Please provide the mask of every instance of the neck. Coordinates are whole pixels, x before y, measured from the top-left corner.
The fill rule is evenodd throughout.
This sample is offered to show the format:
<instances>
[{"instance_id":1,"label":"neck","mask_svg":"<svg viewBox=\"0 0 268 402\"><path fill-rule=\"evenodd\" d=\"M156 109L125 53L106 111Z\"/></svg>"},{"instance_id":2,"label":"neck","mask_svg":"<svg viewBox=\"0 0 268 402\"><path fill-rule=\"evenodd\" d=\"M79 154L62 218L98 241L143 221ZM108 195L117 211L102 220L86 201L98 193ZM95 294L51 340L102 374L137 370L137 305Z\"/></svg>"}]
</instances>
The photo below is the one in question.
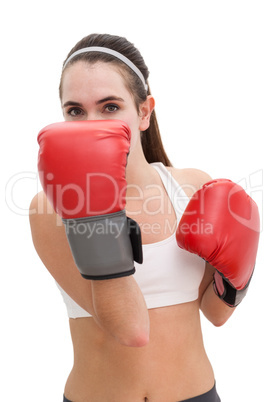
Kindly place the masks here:
<instances>
[{"instance_id":1,"label":"neck","mask_svg":"<svg viewBox=\"0 0 268 402\"><path fill-rule=\"evenodd\" d=\"M139 197L144 194L147 189L153 184L159 181L159 177L156 171L147 161L144 155L141 145L139 150L139 146L132 150L131 151L128 158L126 173L127 188L126 197L130 199Z\"/></svg>"},{"instance_id":2,"label":"neck","mask_svg":"<svg viewBox=\"0 0 268 402\"><path fill-rule=\"evenodd\" d=\"M140 141L138 141L134 148L131 149L128 158L126 172L126 180L129 185L137 185L141 186L148 181L147 177L149 172L151 168L144 155Z\"/></svg>"}]
</instances>

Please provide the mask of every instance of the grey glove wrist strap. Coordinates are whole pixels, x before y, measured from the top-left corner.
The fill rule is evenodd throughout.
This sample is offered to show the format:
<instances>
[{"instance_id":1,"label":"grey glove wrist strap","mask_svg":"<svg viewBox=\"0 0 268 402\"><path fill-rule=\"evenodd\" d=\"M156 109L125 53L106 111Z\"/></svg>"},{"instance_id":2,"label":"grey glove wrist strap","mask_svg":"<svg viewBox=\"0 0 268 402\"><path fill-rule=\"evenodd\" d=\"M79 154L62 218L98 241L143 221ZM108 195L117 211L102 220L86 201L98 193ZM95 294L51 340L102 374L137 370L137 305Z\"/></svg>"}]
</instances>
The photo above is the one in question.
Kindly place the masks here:
<instances>
[{"instance_id":1,"label":"grey glove wrist strap","mask_svg":"<svg viewBox=\"0 0 268 402\"><path fill-rule=\"evenodd\" d=\"M104 215L73 219L63 219L68 240L75 262L82 276L87 279L98 280L116 278L134 274L135 270L132 243L136 249L135 254L138 255L138 262L142 262L141 239L139 228L136 222L128 219L124 210L115 213ZM136 229L135 240L133 243L133 234Z\"/></svg>"}]
</instances>

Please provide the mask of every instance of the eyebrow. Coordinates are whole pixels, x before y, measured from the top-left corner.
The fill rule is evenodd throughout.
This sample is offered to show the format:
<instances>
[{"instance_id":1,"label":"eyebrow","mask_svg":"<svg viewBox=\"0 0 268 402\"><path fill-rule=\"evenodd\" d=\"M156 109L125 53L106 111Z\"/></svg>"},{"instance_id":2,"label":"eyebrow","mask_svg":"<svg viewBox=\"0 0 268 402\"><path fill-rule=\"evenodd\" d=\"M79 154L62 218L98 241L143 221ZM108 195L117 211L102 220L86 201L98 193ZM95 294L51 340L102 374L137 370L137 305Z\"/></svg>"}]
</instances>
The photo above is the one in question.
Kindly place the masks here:
<instances>
[{"instance_id":1,"label":"eyebrow","mask_svg":"<svg viewBox=\"0 0 268 402\"><path fill-rule=\"evenodd\" d=\"M96 100L96 105L98 105L104 103L108 101L117 101L124 102L124 100L122 98L114 96L109 96L97 101ZM68 101L63 104L63 106L64 108L70 106L75 106L82 107L83 105L81 103L73 101Z\"/></svg>"},{"instance_id":2,"label":"eyebrow","mask_svg":"<svg viewBox=\"0 0 268 402\"><path fill-rule=\"evenodd\" d=\"M124 102L124 100L122 98L114 96L109 96L96 102L97 105L108 101L119 101Z\"/></svg>"},{"instance_id":3,"label":"eyebrow","mask_svg":"<svg viewBox=\"0 0 268 402\"><path fill-rule=\"evenodd\" d=\"M68 106L78 106L82 107L82 104L78 102L72 101L68 101L64 103L63 106L64 108Z\"/></svg>"}]
</instances>

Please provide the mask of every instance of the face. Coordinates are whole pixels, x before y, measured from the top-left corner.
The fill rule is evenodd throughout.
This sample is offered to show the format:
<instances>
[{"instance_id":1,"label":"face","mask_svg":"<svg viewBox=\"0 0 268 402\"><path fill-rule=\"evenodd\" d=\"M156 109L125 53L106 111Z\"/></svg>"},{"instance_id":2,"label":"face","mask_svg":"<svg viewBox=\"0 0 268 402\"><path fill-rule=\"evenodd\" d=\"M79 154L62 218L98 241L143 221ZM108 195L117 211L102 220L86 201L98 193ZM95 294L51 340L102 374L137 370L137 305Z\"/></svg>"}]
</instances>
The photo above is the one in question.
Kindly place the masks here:
<instances>
[{"instance_id":1,"label":"face","mask_svg":"<svg viewBox=\"0 0 268 402\"><path fill-rule=\"evenodd\" d=\"M144 131L148 128L151 111L152 100L145 101L140 108L140 113L138 113L133 97L127 88L123 78L114 65L107 63L96 63L92 65L82 61L78 61L66 69L63 76L62 87L62 108L64 117L66 121L87 120L99 120L118 119L127 123L131 130L131 147L133 147L139 137L140 131Z\"/></svg>"}]
</instances>

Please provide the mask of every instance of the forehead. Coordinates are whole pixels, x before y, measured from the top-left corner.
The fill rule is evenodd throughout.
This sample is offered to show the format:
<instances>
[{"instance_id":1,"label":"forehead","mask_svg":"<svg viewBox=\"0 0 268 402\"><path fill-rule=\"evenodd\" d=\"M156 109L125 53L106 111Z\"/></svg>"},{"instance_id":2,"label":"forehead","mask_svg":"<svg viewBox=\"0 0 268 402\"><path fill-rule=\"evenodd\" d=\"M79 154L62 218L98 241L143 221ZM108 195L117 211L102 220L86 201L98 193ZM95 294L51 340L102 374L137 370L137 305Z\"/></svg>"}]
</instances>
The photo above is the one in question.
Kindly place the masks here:
<instances>
[{"instance_id":1,"label":"forehead","mask_svg":"<svg viewBox=\"0 0 268 402\"><path fill-rule=\"evenodd\" d=\"M125 84L125 81L118 68L111 63L101 63L99 62L92 64L82 61L78 61L66 68L63 74L62 83L62 99L65 99L71 96L82 94L101 96L107 92L117 94L121 96L130 96L129 92Z\"/></svg>"}]
</instances>

